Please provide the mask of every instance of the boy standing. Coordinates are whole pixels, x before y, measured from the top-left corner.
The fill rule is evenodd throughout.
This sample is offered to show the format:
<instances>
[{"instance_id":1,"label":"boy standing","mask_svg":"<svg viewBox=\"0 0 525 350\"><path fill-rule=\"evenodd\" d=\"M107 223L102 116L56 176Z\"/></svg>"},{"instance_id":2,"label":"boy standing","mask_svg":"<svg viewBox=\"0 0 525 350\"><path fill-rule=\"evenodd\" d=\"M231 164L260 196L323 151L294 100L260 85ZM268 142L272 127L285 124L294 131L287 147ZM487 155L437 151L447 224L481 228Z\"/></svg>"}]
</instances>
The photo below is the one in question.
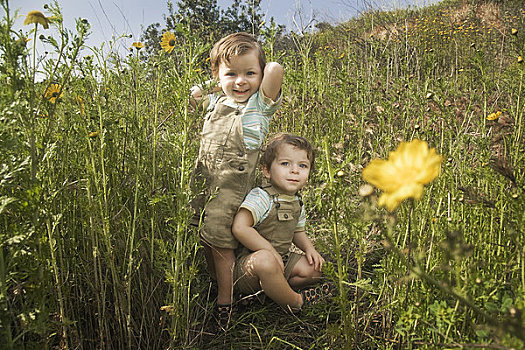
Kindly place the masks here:
<instances>
[{"instance_id":1,"label":"boy standing","mask_svg":"<svg viewBox=\"0 0 525 350\"><path fill-rule=\"evenodd\" d=\"M192 87L190 103L195 107L200 102L208 110L201 135L199 154L196 166L196 174L202 177L206 184L204 196L196 199L192 205L198 215L204 209L201 234L211 275L217 279L218 289L217 304L219 325L225 328L228 324L230 315L233 291L233 267L235 263L234 249L239 245L231 230L233 218L245 196L254 185L256 168L260 154L261 146L268 131L269 121L280 105L283 74L283 67L275 62L266 63L264 52L254 37L247 33L234 33L223 38L216 43L210 53L212 74L219 85L210 92L199 86Z\"/></svg>"},{"instance_id":2,"label":"boy standing","mask_svg":"<svg viewBox=\"0 0 525 350\"><path fill-rule=\"evenodd\" d=\"M305 138L289 134L281 134L270 141L261 159L262 171L269 184L252 190L247 196L235 217L232 230L234 235L244 247L240 249L235 269L235 288L246 294L254 293L262 289L264 293L282 307L294 311L300 310L304 304L313 303L331 293L329 285L325 284L319 287L304 290L299 294L291 288L299 288L314 284L319 281L324 260L305 233L305 213L299 193L306 183L314 164L315 157L313 147ZM304 255L289 251L292 242L303 251Z\"/></svg>"}]
</instances>

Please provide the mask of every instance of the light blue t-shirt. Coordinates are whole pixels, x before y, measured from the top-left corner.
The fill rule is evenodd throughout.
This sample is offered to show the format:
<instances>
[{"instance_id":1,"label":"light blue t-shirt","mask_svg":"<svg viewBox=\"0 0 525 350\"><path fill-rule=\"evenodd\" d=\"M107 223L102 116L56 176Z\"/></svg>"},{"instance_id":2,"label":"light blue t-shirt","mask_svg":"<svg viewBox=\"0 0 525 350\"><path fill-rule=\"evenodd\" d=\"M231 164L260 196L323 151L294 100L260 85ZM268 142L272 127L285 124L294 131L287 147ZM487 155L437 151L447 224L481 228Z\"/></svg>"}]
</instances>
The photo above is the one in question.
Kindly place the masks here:
<instances>
[{"instance_id":1,"label":"light blue t-shirt","mask_svg":"<svg viewBox=\"0 0 525 350\"><path fill-rule=\"evenodd\" d=\"M266 191L259 187L256 187L249 192L240 207L240 208L244 208L250 211L253 217L255 229L267 217L274 204L271 196ZM304 230L306 221L306 213L303 205L298 223L296 227L295 232ZM299 200L299 196L292 196L281 194L277 197L277 202L289 202Z\"/></svg>"}]
</instances>

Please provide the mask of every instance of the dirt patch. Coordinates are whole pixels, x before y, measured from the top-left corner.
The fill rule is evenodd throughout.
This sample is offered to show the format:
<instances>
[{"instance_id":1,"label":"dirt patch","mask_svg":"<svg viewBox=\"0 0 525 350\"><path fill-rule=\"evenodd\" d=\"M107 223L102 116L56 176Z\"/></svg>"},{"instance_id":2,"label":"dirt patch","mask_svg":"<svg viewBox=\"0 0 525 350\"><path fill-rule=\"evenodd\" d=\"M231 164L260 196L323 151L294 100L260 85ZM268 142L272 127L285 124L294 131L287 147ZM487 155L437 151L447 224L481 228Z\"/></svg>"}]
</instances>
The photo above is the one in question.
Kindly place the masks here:
<instances>
[{"instance_id":1,"label":"dirt patch","mask_svg":"<svg viewBox=\"0 0 525 350\"><path fill-rule=\"evenodd\" d=\"M487 27L493 26L499 30L503 30L502 22L500 19L501 15L500 14L500 10L496 4L488 2L480 5L476 8L476 16L480 19L481 23Z\"/></svg>"}]
</instances>

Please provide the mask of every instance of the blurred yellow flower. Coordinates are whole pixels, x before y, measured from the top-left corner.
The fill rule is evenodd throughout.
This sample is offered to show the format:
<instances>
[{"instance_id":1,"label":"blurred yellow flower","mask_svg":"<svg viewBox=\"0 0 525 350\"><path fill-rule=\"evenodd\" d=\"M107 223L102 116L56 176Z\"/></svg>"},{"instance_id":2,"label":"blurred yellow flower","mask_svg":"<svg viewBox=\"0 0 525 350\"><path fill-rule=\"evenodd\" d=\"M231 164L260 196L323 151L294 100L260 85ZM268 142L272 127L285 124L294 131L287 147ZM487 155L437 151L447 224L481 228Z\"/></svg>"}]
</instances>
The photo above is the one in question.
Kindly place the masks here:
<instances>
[{"instance_id":1,"label":"blurred yellow flower","mask_svg":"<svg viewBox=\"0 0 525 350\"><path fill-rule=\"evenodd\" d=\"M88 137L93 138L97 136L98 136L99 132L100 131L94 131L90 133L89 132Z\"/></svg>"},{"instance_id":2,"label":"blurred yellow flower","mask_svg":"<svg viewBox=\"0 0 525 350\"><path fill-rule=\"evenodd\" d=\"M522 63L523 61L523 57L522 56L518 56L517 61L518 63Z\"/></svg>"},{"instance_id":3,"label":"blurred yellow flower","mask_svg":"<svg viewBox=\"0 0 525 350\"><path fill-rule=\"evenodd\" d=\"M440 173L440 168L442 160L441 156L437 154L435 148L430 149L427 142L415 139L410 142L401 142L396 150L389 154L388 160L376 159L372 160L365 168L362 173L363 179L383 191L378 201L379 206L385 206L390 213L397 208L402 201L409 198L420 199L423 194L423 186L434 180Z\"/></svg>"},{"instance_id":4,"label":"blurred yellow flower","mask_svg":"<svg viewBox=\"0 0 525 350\"><path fill-rule=\"evenodd\" d=\"M498 119L501 115L502 113L501 111L497 111L497 112L489 114L486 118L488 120L494 120Z\"/></svg>"},{"instance_id":5,"label":"blurred yellow flower","mask_svg":"<svg viewBox=\"0 0 525 350\"><path fill-rule=\"evenodd\" d=\"M171 53L174 48L175 48L176 38L174 34L170 31L166 31L162 36L161 43L161 48L166 52Z\"/></svg>"},{"instance_id":6,"label":"blurred yellow flower","mask_svg":"<svg viewBox=\"0 0 525 350\"><path fill-rule=\"evenodd\" d=\"M84 117L85 115L85 106L82 97L78 96L75 97L76 101L80 109L80 115Z\"/></svg>"},{"instance_id":7,"label":"blurred yellow flower","mask_svg":"<svg viewBox=\"0 0 525 350\"><path fill-rule=\"evenodd\" d=\"M141 49L145 46L145 44L141 42L133 42L132 45L133 48L134 46L137 50L137 51Z\"/></svg>"},{"instance_id":8,"label":"blurred yellow flower","mask_svg":"<svg viewBox=\"0 0 525 350\"><path fill-rule=\"evenodd\" d=\"M36 24L40 24L46 29L50 28L49 27L49 18L43 15L43 13L39 11L30 11L26 17L23 24L26 25L35 23Z\"/></svg>"},{"instance_id":9,"label":"blurred yellow flower","mask_svg":"<svg viewBox=\"0 0 525 350\"><path fill-rule=\"evenodd\" d=\"M512 28L511 30L511 34L515 36L518 34L518 30L516 28Z\"/></svg>"},{"instance_id":10,"label":"blurred yellow flower","mask_svg":"<svg viewBox=\"0 0 525 350\"><path fill-rule=\"evenodd\" d=\"M63 94L62 88L60 84L57 84L53 83L51 84L50 84L45 93L44 97L50 101L51 103L55 103L57 98L60 98Z\"/></svg>"}]
</instances>

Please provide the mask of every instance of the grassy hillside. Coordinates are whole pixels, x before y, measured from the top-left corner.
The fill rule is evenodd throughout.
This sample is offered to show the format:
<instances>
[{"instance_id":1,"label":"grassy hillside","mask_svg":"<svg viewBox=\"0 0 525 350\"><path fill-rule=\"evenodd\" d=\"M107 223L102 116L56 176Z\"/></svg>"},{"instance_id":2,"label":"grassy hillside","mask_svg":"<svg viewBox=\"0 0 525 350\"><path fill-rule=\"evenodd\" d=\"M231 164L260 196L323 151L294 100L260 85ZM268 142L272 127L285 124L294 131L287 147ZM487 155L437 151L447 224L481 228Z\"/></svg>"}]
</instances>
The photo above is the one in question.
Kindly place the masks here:
<instances>
[{"instance_id":1,"label":"grassy hillside","mask_svg":"<svg viewBox=\"0 0 525 350\"><path fill-rule=\"evenodd\" d=\"M271 134L284 130L308 137L317 148L318 163L303 196L308 212L307 231L329 263L324 272L337 288L338 296L291 317L269 301L242 310L227 334L214 335L211 331L214 290L207 275L197 235L187 226L191 215L188 203L200 189L189 186L203 114L191 110L187 102L190 87L209 78L206 58L211 44L180 28L184 38L170 53L160 50L149 58L134 46L127 57L116 56L110 42L101 48L83 46L90 24L78 19L76 28L63 28L59 7L52 5L43 10L51 29L32 23L19 32L12 32L13 21L20 21L2 0L0 79L0 340L6 349L61 348L285 349L524 348L525 340L525 179L524 101L525 8L521 1L448 1L423 9L368 13L338 26L322 25L316 33L277 38L269 27L263 30L268 58L284 65L283 105L271 124ZM402 141L424 140L443 157L440 176L426 187L420 201L405 201L392 213L376 205L380 191L361 197L362 170L374 159L386 159ZM43 40L50 55L34 57L34 43ZM116 40L131 45L131 39L122 37Z\"/></svg>"}]
</instances>

